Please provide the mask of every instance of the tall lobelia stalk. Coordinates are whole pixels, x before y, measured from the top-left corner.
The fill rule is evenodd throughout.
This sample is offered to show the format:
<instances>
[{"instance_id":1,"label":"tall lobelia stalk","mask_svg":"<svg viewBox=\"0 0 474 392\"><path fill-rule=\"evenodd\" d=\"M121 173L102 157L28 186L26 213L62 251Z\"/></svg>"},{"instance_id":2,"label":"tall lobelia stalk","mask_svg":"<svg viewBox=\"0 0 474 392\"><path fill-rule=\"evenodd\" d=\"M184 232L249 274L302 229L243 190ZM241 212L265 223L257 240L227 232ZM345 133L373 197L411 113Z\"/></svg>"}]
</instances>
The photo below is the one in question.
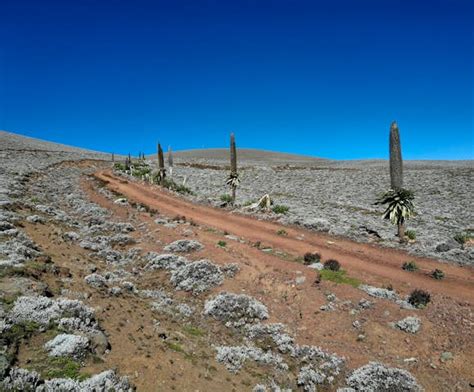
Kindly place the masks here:
<instances>
[{"instance_id":1,"label":"tall lobelia stalk","mask_svg":"<svg viewBox=\"0 0 474 392\"><path fill-rule=\"evenodd\" d=\"M168 151L168 164L170 177L172 177L173 169L173 155L171 146L169 146Z\"/></svg>"},{"instance_id":2,"label":"tall lobelia stalk","mask_svg":"<svg viewBox=\"0 0 474 392\"><path fill-rule=\"evenodd\" d=\"M112 157L111 155L112 161L113 164L115 161L115 157L113 151L112 153Z\"/></svg>"},{"instance_id":3,"label":"tall lobelia stalk","mask_svg":"<svg viewBox=\"0 0 474 392\"><path fill-rule=\"evenodd\" d=\"M405 235L405 223L415 212L415 208L413 202L414 196L412 191L403 188L403 165L399 131L396 121L391 123L389 141L390 165L390 171L391 189L379 198L376 204L380 204L387 205L386 209L383 214L383 218L390 220L393 224L397 224L397 231L400 243L407 243Z\"/></svg>"},{"instance_id":4,"label":"tall lobelia stalk","mask_svg":"<svg viewBox=\"0 0 474 392\"><path fill-rule=\"evenodd\" d=\"M390 170L391 188L396 191L403 188L403 165L401 149L400 138L399 131L397 123L393 121L390 128L389 144L390 162Z\"/></svg>"},{"instance_id":5,"label":"tall lobelia stalk","mask_svg":"<svg viewBox=\"0 0 474 392\"><path fill-rule=\"evenodd\" d=\"M237 168L237 156L235 139L235 135L231 132L230 139L230 174L226 182L231 188L232 194L231 199L233 205L236 199L236 190L240 182L238 173Z\"/></svg>"},{"instance_id":6,"label":"tall lobelia stalk","mask_svg":"<svg viewBox=\"0 0 474 392\"><path fill-rule=\"evenodd\" d=\"M158 163L159 177L160 185L164 185L166 174L166 170L164 164L164 157L162 148L160 144L161 143L158 143L157 154L158 159Z\"/></svg>"}]
</instances>

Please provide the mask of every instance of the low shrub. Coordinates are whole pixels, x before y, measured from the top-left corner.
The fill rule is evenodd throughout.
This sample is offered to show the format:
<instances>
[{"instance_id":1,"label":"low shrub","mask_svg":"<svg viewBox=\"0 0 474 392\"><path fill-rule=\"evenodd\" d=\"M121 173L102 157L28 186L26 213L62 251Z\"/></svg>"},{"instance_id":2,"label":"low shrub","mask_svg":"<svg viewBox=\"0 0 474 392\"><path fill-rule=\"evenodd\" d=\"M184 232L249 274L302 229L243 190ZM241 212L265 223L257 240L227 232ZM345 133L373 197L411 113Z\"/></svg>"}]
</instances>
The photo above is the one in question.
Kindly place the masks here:
<instances>
[{"instance_id":1,"label":"low shrub","mask_svg":"<svg viewBox=\"0 0 474 392\"><path fill-rule=\"evenodd\" d=\"M225 247L227 243L225 242L227 241L219 240L217 243L218 246L221 247Z\"/></svg>"},{"instance_id":2,"label":"low shrub","mask_svg":"<svg viewBox=\"0 0 474 392\"><path fill-rule=\"evenodd\" d=\"M430 294L427 292L423 290L419 289L415 289L410 295L408 299L408 302L412 305L416 307L421 308L425 307L430 301Z\"/></svg>"},{"instance_id":3,"label":"low shrub","mask_svg":"<svg viewBox=\"0 0 474 392\"><path fill-rule=\"evenodd\" d=\"M279 230L278 230L276 234L282 236L286 236L289 234L285 231L287 230L281 229Z\"/></svg>"},{"instance_id":4,"label":"low shrub","mask_svg":"<svg viewBox=\"0 0 474 392\"><path fill-rule=\"evenodd\" d=\"M418 270L418 267L415 262L411 261L407 262L405 262L402 267L403 270L412 272Z\"/></svg>"},{"instance_id":5,"label":"low shrub","mask_svg":"<svg viewBox=\"0 0 474 392\"><path fill-rule=\"evenodd\" d=\"M337 260L333 259L328 259L324 264L324 269L334 271L339 271L341 266L339 262Z\"/></svg>"},{"instance_id":6,"label":"low shrub","mask_svg":"<svg viewBox=\"0 0 474 392\"><path fill-rule=\"evenodd\" d=\"M178 193L183 194L193 195L193 192L187 187L183 185L179 184L178 184L171 179L165 178L164 183L163 181L163 186L168 189L174 191Z\"/></svg>"},{"instance_id":7,"label":"low shrub","mask_svg":"<svg viewBox=\"0 0 474 392\"><path fill-rule=\"evenodd\" d=\"M437 280L441 280L444 279L444 273L443 271L439 269L436 269L431 272L432 279L433 278Z\"/></svg>"},{"instance_id":8,"label":"low shrub","mask_svg":"<svg viewBox=\"0 0 474 392\"><path fill-rule=\"evenodd\" d=\"M273 212L277 214L285 214L289 211L289 207L288 206L280 205L275 205L272 209Z\"/></svg>"},{"instance_id":9,"label":"low shrub","mask_svg":"<svg viewBox=\"0 0 474 392\"><path fill-rule=\"evenodd\" d=\"M407 230L406 229L405 234L408 238L408 239L413 240L417 239L416 238L416 232L413 230Z\"/></svg>"},{"instance_id":10,"label":"low shrub","mask_svg":"<svg viewBox=\"0 0 474 392\"><path fill-rule=\"evenodd\" d=\"M232 202L232 196L228 194L223 194L220 196L220 200L223 202L228 203Z\"/></svg>"},{"instance_id":11,"label":"low shrub","mask_svg":"<svg viewBox=\"0 0 474 392\"><path fill-rule=\"evenodd\" d=\"M304 256L304 264L307 265L308 265L322 261L321 260L321 256L319 253L315 253L307 252Z\"/></svg>"},{"instance_id":12,"label":"low shrub","mask_svg":"<svg viewBox=\"0 0 474 392\"><path fill-rule=\"evenodd\" d=\"M453 237L455 241L462 245L463 245L472 238L471 237L468 233L461 232L463 233L458 233Z\"/></svg>"}]
</instances>

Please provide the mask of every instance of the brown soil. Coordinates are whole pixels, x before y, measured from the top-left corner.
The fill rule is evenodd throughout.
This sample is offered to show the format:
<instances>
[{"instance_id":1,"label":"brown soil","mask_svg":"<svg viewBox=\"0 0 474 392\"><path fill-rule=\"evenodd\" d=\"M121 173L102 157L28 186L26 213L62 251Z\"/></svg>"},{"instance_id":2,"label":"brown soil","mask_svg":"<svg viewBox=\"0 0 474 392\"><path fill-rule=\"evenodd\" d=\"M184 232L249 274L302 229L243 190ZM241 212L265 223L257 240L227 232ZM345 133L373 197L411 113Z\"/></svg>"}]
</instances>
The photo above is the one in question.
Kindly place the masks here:
<instances>
[{"instance_id":1,"label":"brown soil","mask_svg":"<svg viewBox=\"0 0 474 392\"><path fill-rule=\"evenodd\" d=\"M98 361L88 361L85 371L92 373L115 367L120 374L129 375L139 391L251 391L254 385L265 380L266 369L250 362L237 374L232 374L215 361L212 344L238 344L241 339L225 327L202 316L201 311L205 299L223 290L250 294L268 306L271 322L284 322L300 344L311 344L346 357L348 369L355 368L374 360L409 370L428 391L467 390L474 377L470 362L474 354L473 314L474 278L472 269L458 267L423 258L416 258L404 252L351 241L235 214L191 203L163 190L140 183L130 183L104 170L95 176L110 189L126 196L128 200L149 207L151 212L139 212L134 206L118 206L98 192L98 183L89 179L83 180L83 187L92 201L110 210L114 220L129 221L138 229L132 233L142 251L161 251L166 244L185 237L197 240L205 246L203 250L186 255L191 259L208 258L219 264L237 262L241 269L235 278L225 280L222 286L196 297L171 288L166 271L156 271L136 276L135 284L142 289L167 289L173 296L195 306L195 315L185 322L151 311L149 302L131 294L115 297L86 285L84 279L90 265L96 265L99 273L107 270L108 266L90 257L89 252L60 238L65 229L55 222L35 226L24 221L25 230L43 249L62 270L71 274L71 279L64 281L56 274L44 273L41 277L55 293L64 288L87 295L86 303L96 308L101 325L108 335L113 350ZM317 272L295 261L307 251L322 253L323 259L337 258L349 275L367 283L382 287L390 284L398 291L406 294L415 288L424 288L432 293L432 301L425 310L408 311L389 301L373 299L352 286L324 281L314 285ZM389 323L414 314L422 320L422 328L415 336L392 328ZM169 228L153 223L157 213L166 217L185 216L188 223ZM375 302L374 308L351 315L349 302L356 304L363 297ZM19 365L27 365L35 354L32 344L20 348ZM329 291L338 297L337 311L321 311L320 306L327 304L326 295ZM401 270L401 265L408 260L414 260L422 269L412 273ZM435 281L427 275L433 268L441 268L446 274L446 280ZM440 354L445 351L453 352L454 359L444 363L440 361ZM296 277L306 277L304 284L295 284ZM363 325L359 330L351 325L356 319ZM284 237L276 234L282 227L289 234ZM226 233L239 237L238 242L225 237ZM216 246L219 240L227 241L225 247ZM190 333L190 327L197 328L200 334ZM139 265L131 265L125 269L141 269ZM271 253L261 251L265 247L272 247ZM159 337L160 333L166 334L166 339ZM361 340L357 337L362 334L366 337ZM417 360L405 362L409 357Z\"/></svg>"}]
</instances>

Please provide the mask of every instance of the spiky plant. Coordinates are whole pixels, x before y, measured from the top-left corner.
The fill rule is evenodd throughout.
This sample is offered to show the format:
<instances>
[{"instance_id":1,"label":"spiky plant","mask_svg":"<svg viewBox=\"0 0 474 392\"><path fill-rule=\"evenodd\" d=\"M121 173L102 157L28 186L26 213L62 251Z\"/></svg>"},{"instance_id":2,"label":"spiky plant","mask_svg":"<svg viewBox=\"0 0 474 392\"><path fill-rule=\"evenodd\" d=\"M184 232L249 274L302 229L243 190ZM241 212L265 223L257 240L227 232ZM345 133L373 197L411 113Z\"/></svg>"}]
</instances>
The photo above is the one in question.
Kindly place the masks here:
<instances>
[{"instance_id":1,"label":"spiky plant","mask_svg":"<svg viewBox=\"0 0 474 392\"><path fill-rule=\"evenodd\" d=\"M158 163L159 177L160 185L164 186L166 174L166 170L164 164L164 157L162 148L159 142L158 144L158 153L157 151L158 157Z\"/></svg>"},{"instance_id":2,"label":"spiky plant","mask_svg":"<svg viewBox=\"0 0 474 392\"><path fill-rule=\"evenodd\" d=\"M170 177L172 177L173 167L173 155L171 146L169 146L168 151L168 164Z\"/></svg>"},{"instance_id":3,"label":"spiky plant","mask_svg":"<svg viewBox=\"0 0 474 392\"><path fill-rule=\"evenodd\" d=\"M375 204L382 205L387 205L387 206L382 216L385 219L390 220L392 224L396 224L398 228L398 234L400 242L406 242L405 233L405 227L404 229L405 222L413 216L415 212L415 208L413 203L414 195L412 191L401 188L397 190L390 190L380 197Z\"/></svg>"},{"instance_id":4,"label":"spiky plant","mask_svg":"<svg viewBox=\"0 0 474 392\"><path fill-rule=\"evenodd\" d=\"M115 157L113 152L112 154L112 158L111 156L112 160L112 163L116 162L115 161Z\"/></svg>"},{"instance_id":5,"label":"spiky plant","mask_svg":"<svg viewBox=\"0 0 474 392\"><path fill-rule=\"evenodd\" d=\"M391 189L379 198L375 204L379 204L388 205L382 216L386 219L397 225L399 240L402 243L406 242L405 229L405 223L414 213L414 206L413 202L414 196L412 191L403 188L403 165L399 131L397 123L393 121L390 127L389 145L390 161L390 171Z\"/></svg>"},{"instance_id":6,"label":"spiky plant","mask_svg":"<svg viewBox=\"0 0 474 392\"><path fill-rule=\"evenodd\" d=\"M226 181L226 184L231 187L232 193L232 204L234 204L236 199L236 190L240 183L239 175L237 171L237 155L236 148L235 137L233 133L231 133L230 138L230 173Z\"/></svg>"}]
</instances>

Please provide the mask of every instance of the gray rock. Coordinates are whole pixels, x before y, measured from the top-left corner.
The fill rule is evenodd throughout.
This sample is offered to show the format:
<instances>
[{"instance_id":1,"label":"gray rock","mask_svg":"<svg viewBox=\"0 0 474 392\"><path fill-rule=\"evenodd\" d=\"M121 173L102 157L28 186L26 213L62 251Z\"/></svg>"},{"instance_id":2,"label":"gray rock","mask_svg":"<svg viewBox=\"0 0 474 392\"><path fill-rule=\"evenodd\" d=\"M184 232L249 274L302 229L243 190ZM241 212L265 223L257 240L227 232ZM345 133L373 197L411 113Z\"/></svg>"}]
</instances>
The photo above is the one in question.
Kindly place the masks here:
<instances>
[{"instance_id":1,"label":"gray rock","mask_svg":"<svg viewBox=\"0 0 474 392\"><path fill-rule=\"evenodd\" d=\"M416 317L409 316L395 323L395 326L399 329L406 332L414 334L418 332L421 326L421 321L420 319Z\"/></svg>"}]
</instances>

